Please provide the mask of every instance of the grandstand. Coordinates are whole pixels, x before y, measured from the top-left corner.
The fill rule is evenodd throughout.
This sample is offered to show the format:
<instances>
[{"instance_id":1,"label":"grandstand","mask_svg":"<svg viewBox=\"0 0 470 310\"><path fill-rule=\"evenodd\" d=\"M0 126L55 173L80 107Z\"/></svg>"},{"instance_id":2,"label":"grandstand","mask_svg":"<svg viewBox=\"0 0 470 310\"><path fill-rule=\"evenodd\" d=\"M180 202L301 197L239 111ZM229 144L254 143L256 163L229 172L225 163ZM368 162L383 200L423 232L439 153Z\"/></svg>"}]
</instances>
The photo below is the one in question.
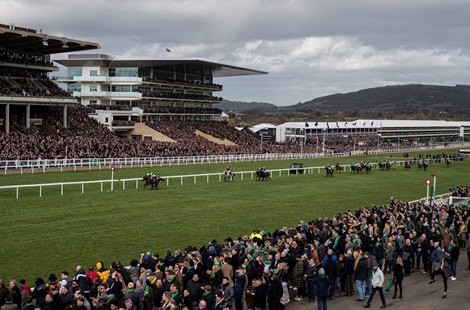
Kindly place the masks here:
<instances>
[{"instance_id":1,"label":"grandstand","mask_svg":"<svg viewBox=\"0 0 470 310\"><path fill-rule=\"evenodd\" d=\"M436 120L361 120L334 122L290 122L282 124L276 127L276 142L281 143L291 143L302 142L306 144L313 143L321 144L325 142L344 140L344 144L349 140L353 143L357 142L358 147L362 144L370 144L369 146L381 147L386 146L403 146L421 144L430 144L456 142L467 141L470 139L470 122L455 122ZM252 130L256 132L269 127L256 126ZM369 143L373 140L372 144Z\"/></svg>"},{"instance_id":2,"label":"grandstand","mask_svg":"<svg viewBox=\"0 0 470 310\"><path fill-rule=\"evenodd\" d=\"M121 136L131 136L138 139L146 139L143 133L135 130L135 123L153 124L163 121L225 121L227 116L218 109L212 107L223 99L215 95L223 89L222 85L214 83L214 78L222 77L267 74L265 72L222 64L199 60L120 60L104 54L83 54L79 55L69 55L68 59L56 60L56 62L67 67L68 76L58 78L59 82L66 83L69 93L75 97L79 98L82 104L95 110L92 116L100 123Z\"/></svg>"},{"instance_id":3,"label":"grandstand","mask_svg":"<svg viewBox=\"0 0 470 310\"><path fill-rule=\"evenodd\" d=\"M0 125L4 132L16 131L29 130L33 124L42 126L43 118L34 118L34 114L44 107L62 107L62 125L67 128L67 106L77 105L77 100L71 97L48 78L47 73L59 70L50 60L50 54L88 50L99 48L99 44L63 37L48 35L33 29L8 25L0 24Z\"/></svg>"}]
</instances>

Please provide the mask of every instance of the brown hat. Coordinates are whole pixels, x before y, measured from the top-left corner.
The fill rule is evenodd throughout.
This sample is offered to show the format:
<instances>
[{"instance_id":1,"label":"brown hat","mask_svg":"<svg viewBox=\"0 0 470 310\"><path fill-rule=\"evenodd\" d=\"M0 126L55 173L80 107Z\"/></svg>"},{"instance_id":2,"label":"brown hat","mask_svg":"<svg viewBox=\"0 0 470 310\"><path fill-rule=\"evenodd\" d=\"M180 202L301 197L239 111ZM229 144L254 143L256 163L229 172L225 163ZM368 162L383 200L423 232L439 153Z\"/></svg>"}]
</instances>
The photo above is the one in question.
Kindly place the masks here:
<instances>
[{"instance_id":1,"label":"brown hat","mask_svg":"<svg viewBox=\"0 0 470 310\"><path fill-rule=\"evenodd\" d=\"M212 290L212 286L210 285L205 285L204 288L205 291L211 291Z\"/></svg>"}]
</instances>

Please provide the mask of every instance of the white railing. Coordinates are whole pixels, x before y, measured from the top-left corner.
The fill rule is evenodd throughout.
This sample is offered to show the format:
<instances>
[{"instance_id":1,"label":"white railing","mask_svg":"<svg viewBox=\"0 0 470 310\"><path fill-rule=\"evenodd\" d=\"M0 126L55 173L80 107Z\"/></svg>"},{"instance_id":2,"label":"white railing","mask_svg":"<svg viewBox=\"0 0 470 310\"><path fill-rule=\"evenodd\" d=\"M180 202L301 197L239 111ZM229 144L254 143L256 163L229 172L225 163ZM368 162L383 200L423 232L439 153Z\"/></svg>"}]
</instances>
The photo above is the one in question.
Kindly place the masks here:
<instances>
[{"instance_id":1,"label":"white railing","mask_svg":"<svg viewBox=\"0 0 470 310\"><path fill-rule=\"evenodd\" d=\"M107 183L111 183L111 190L113 190L113 184L119 180L96 180L92 181L81 181L71 182L55 183L33 184L16 185L0 186L0 190L3 189L16 189L16 199L19 199L19 188L39 188L39 197L42 197L42 191L44 187L51 187L60 186L61 194L62 196L64 193L64 186L69 185L81 185L81 191L83 195L85 187L84 189L85 184L100 184L101 192L103 192L103 184Z\"/></svg>"},{"instance_id":2,"label":"white railing","mask_svg":"<svg viewBox=\"0 0 470 310\"><path fill-rule=\"evenodd\" d=\"M0 186L0 190L5 189L16 189L16 198L19 199L19 188L39 188L39 197L42 197L42 188L49 187L60 186L62 196L64 193L64 186L81 184L82 193L84 193L84 188L85 184L100 184L101 193L103 190L103 184L110 183L110 190L114 191L114 184L120 182L123 190L125 190L128 183L135 182L135 188L138 189L143 180L142 178L123 178L125 179L107 180L81 181L57 183L32 184L16 185ZM217 177L219 183L222 181L225 173L221 173L191 174L192 175L161 176L165 181L166 186L170 186L170 180L178 180L179 185L183 185L185 179L191 179L193 184L197 184L197 181L202 179L208 184L211 178ZM281 177L284 173L285 175L296 174L311 174L315 173L319 174L324 172L325 166L317 166L315 167L292 168L274 169L268 169L272 177ZM236 171L235 176L241 180L249 179L252 180L256 177L256 171ZM340 165L343 169L343 171L351 171L351 165ZM405 161L394 161L399 166L403 166ZM378 163L370 163L375 170L378 166ZM422 201L420 200L416 200L415 202Z\"/></svg>"},{"instance_id":3,"label":"white railing","mask_svg":"<svg viewBox=\"0 0 470 310\"><path fill-rule=\"evenodd\" d=\"M90 170L95 169L107 169L111 166L121 167L135 167L173 165L186 165L239 162L248 161L275 160L290 160L320 158L336 158L353 156L358 155L365 155L366 151L352 151L354 152L329 154L317 153L276 153L254 154L221 155L201 156L158 157L122 158L83 158L61 159L43 159L21 160L0 160L0 169L6 174L8 170L17 170L23 175L23 170L27 170L34 174L38 171L44 173L50 168L61 169L74 170L86 168ZM368 151L367 154L371 155L435 150L437 147L424 147L420 148L404 149L399 148Z\"/></svg>"},{"instance_id":4,"label":"white railing","mask_svg":"<svg viewBox=\"0 0 470 310\"><path fill-rule=\"evenodd\" d=\"M444 193L446 194L436 195L434 198L434 203L443 204L450 202L451 205L453 203L451 202L450 201L451 193ZM431 195L430 197L426 197L411 201L408 202L410 203L427 203L431 201L432 199Z\"/></svg>"},{"instance_id":5,"label":"white railing","mask_svg":"<svg viewBox=\"0 0 470 310\"><path fill-rule=\"evenodd\" d=\"M126 184L130 182L135 182L135 188L139 189L139 183L143 183L143 178L126 178L128 179L105 180L83 181L56 183L32 184L16 185L0 186L0 190L5 189L16 189L16 198L19 199L19 188L39 188L39 197L42 197L42 189L45 187L49 187L60 186L62 196L64 193L64 186L71 185L81 185L82 193L84 193L84 184L100 184L101 193L103 190L103 184L110 183L110 190L114 191L114 184L120 182L122 185L122 190L126 190ZM207 174L194 174L188 175L166 176L161 176L161 178L165 179L166 186L170 186L170 180L177 180L180 185L184 185L184 179L190 178L194 184L197 184L197 180L203 178L208 183L211 177L217 177L218 181L221 182L225 173L209 173ZM323 171L324 167L319 167L294 168L280 169L274 169L270 170L272 178L276 172L279 177L281 177L283 172L288 175L290 175L289 171L296 171L295 175L302 170L302 173L312 173L316 172L319 173ZM241 180L247 179L254 179L257 171L240 171L235 173L238 178L239 175ZM343 169L347 170L348 165L343 165Z\"/></svg>"}]
</instances>

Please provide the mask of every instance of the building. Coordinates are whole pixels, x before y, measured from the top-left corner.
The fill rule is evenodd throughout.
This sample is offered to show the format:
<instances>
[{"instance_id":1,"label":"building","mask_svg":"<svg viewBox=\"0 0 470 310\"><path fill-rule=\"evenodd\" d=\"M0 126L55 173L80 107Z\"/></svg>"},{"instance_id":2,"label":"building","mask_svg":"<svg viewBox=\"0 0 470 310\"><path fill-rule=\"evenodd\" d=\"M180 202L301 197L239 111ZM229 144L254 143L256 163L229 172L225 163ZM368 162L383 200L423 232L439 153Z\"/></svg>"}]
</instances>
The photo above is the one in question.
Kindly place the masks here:
<instances>
[{"instance_id":1,"label":"building","mask_svg":"<svg viewBox=\"0 0 470 310\"><path fill-rule=\"evenodd\" d=\"M67 68L67 76L59 78L59 82L66 83L69 93L80 100L83 105L92 107L95 111L93 117L116 132L120 132L124 135L128 131L132 131L136 123L147 122L157 122L163 120L223 120L227 118L219 109L213 108L213 104L223 101L219 94L223 91L223 86L214 82L216 78L223 77L268 74L265 72L201 60L129 60L115 59L109 55L99 54L83 54L79 55L69 55L68 59L55 61Z\"/></svg>"},{"instance_id":2,"label":"building","mask_svg":"<svg viewBox=\"0 0 470 310\"><path fill-rule=\"evenodd\" d=\"M63 107L63 124L67 128L67 106L77 104L77 99L72 98L47 77L48 73L59 70L50 60L51 54L89 50L99 48L99 44L70 38L48 35L34 29L0 24L0 126L6 133L10 132L11 126L30 128L31 124L41 125L42 119L34 117L34 112L44 106L58 106Z\"/></svg>"},{"instance_id":3,"label":"building","mask_svg":"<svg viewBox=\"0 0 470 310\"><path fill-rule=\"evenodd\" d=\"M382 142L395 145L423 143L441 143L460 141L470 141L470 122L456 122L437 120L360 120L344 122L290 122L279 125L276 129L276 142L281 143L304 143L308 140L321 139L319 140L327 139L331 136L337 136L350 137L364 135L375 135L380 137Z\"/></svg>"}]
</instances>

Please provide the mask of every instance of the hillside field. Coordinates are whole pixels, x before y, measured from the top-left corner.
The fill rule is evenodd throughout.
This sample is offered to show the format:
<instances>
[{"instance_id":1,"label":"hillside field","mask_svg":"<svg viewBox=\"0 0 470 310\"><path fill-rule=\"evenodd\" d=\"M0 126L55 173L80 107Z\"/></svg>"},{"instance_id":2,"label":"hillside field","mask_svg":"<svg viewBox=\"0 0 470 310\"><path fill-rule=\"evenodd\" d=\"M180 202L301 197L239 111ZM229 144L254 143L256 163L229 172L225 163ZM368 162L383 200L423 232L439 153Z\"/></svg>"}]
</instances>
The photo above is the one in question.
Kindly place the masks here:
<instances>
[{"instance_id":1,"label":"hillside field","mask_svg":"<svg viewBox=\"0 0 470 310\"><path fill-rule=\"evenodd\" d=\"M324 172L302 175L274 174L271 181L259 182L246 177L242 182L238 174L233 182L219 182L217 177L211 177L208 183L205 177L198 178L196 185L191 178L187 178L181 186L178 180L172 180L168 187L161 183L158 191L135 189L135 183L129 183L125 191L117 184L113 192L109 191L109 184L101 194L98 185L87 185L83 195L80 186L66 186L62 197L59 188L43 188L43 197L39 198L37 189L20 189L20 199L15 199L15 190L0 190L0 233L2 240L0 250L0 278L26 278L30 282L38 276L47 277L50 272L60 273L63 269L73 273L76 264L86 266L101 261L108 265L115 259L127 264L146 250L151 249L164 256L167 250L182 249L188 245L201 246L214 238L221 241L229 236L233 238L250 233L253 228L273 230L279 227L294 225L300 220L307 221L319 217L330 216L339 212L388 202L391 196L404 201L414 200L426 196L425 179L436 172L438 194L447 192L449 187L461 184L470 185L470 159L454 163L448 168L444 164L430 165L427 172L417 170L415 165L410 172L400 167L393 171L380 171L376 169L370 175L345 172L326 179ZM253 170L262 165L269 169L288 168L293 161L270 161L172 167L123 168L116 171L115 179L141 177L147 172L154 171L160 176L221 172L229 164L235 172ZM26 184L108 179L111 173L107 170L0 176L0 185ZM361 158L349 158L334 159L294 160L303 163L305 167L323 166L327 163L349 164ZM366 161L375 162L391 155L365 157ZM394 155L393 160L401 160L400 155Z\"/></svg>"}]
</instances>

